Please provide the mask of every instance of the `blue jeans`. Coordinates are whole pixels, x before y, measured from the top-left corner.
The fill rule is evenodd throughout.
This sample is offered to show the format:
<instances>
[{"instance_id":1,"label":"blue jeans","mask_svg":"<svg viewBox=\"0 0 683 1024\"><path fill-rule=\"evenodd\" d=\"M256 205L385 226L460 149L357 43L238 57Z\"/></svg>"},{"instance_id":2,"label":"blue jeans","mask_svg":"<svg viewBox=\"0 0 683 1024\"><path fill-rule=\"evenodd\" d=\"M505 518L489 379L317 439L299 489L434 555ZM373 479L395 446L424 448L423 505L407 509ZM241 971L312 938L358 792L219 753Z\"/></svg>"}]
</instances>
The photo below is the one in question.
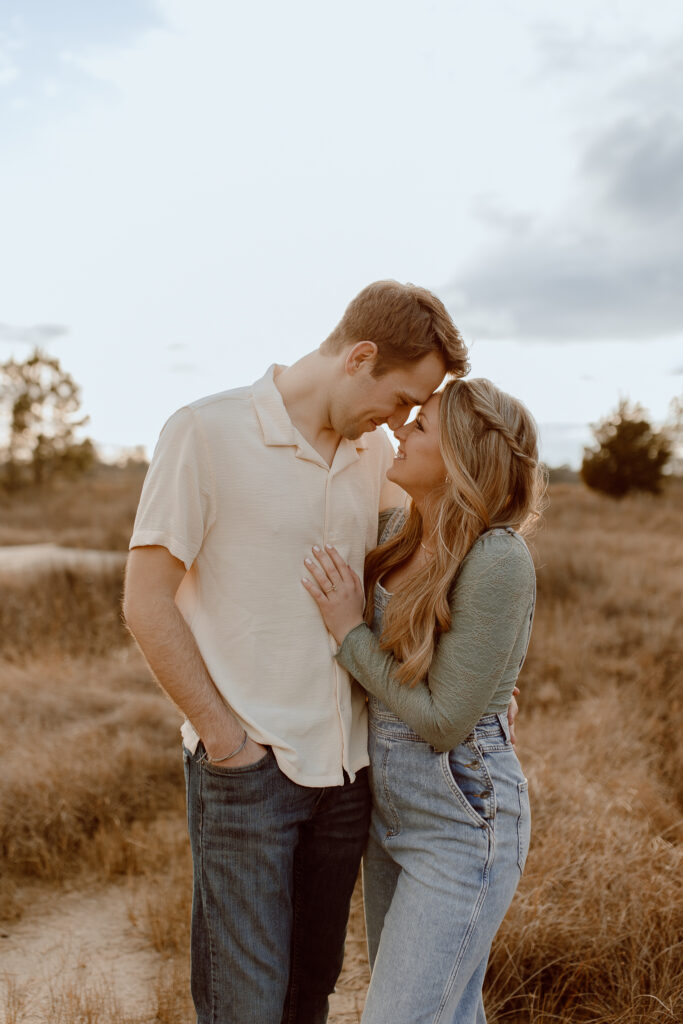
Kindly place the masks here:
<instances>
[{"instance_id":1,"label":"blue jeans","mask_svg":"<svg viewBox=\"0 0 683 1024\"><path fill-rule=\"evenodd\" d=\"M462 745L447 753L438 753L373 697L370 701L370 735L372 819L363 872L368 940L372 977L362 1023L372 1024L485 1024L482 988L491 942L510 904L525 863L530 838L530 817L527 784L509 738L508 724L505 715L485 715Z\"/></svg>"},{"instance_id":2,"label":"blue jeans","mask_svg":"<svg viewBox=\"0 0 683 1024\"><path fill-rule=\"evenodd\" d=\"M358 773L355 782L336 787L312 788L296 785L281 772L271 751L253 765L235 768L208 764L201 742L193 755L184 749L189 828L194 870L191 943L192 989L198 1024L324 1024L328 1014L328 999L341 969L350 901L367 835L370 814L367 768Z\"/></svg>"}]
</instances>

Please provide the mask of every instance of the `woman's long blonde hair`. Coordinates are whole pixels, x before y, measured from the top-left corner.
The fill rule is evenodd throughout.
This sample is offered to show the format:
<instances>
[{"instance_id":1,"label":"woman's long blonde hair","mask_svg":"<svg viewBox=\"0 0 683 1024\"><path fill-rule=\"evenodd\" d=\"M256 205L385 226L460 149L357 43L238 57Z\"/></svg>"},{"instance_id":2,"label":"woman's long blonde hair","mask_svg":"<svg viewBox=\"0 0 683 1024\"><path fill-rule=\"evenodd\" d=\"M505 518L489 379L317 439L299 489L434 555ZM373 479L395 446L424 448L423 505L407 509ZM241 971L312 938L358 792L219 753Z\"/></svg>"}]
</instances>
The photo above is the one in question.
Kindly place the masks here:
<instances>
[{"instance_id":1,"label":"woman's long blonde hair","mask_svg":"<svg viewBox=\"0 0 683 1024\"><path fill-rule=\"evenodd\" d=\"M388 605L384 616L381 648L392 651L400 663L396 678L412 686L427 674L439 634L450 628L449 591L460 565L478 537L486 531L498 527L510 527L526 535L539 516L545 488L545 474L539 463L536 423L524 405L486 379L449 381L441 395L439 411L439 443L447 474L446 482L429 495L428 521L436 524L433 534L425 539L435 556L409 576ZM410 558L423 540L423 519L414 504L399 532L369 554L365 564L366 622L372 622L376 582L391 570Z\"/></svg>"}]
</instances>

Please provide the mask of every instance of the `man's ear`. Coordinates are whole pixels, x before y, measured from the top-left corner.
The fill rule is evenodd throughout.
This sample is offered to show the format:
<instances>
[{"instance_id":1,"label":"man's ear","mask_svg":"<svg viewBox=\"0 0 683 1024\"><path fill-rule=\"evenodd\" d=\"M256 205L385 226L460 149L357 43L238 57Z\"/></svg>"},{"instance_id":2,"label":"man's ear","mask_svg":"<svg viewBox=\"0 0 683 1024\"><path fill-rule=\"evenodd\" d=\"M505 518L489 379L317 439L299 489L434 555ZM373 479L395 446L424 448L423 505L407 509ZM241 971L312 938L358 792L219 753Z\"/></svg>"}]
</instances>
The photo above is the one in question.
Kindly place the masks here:
<instances>
[{"instance_id":1,"label":"man's ear","mask_svg":"<svg viewBox=\"0 0 683 1024\"><path fill-rule=\"evenodd\" d=\"M344 366L346 372L350 375L354 375L363 369L372 371L377 359L378 351L377 343L367 340L356 343L347 354Z\"/></svg>"}]
</instances>

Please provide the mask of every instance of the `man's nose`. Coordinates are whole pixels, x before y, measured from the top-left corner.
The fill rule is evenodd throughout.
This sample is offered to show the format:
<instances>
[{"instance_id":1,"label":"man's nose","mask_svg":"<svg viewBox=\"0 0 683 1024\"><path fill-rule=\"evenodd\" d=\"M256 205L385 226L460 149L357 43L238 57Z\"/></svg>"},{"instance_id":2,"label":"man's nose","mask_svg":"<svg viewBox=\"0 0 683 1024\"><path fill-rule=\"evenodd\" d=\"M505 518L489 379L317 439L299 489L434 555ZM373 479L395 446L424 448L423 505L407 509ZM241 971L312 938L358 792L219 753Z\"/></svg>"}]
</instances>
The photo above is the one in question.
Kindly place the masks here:
<instances>
[{"instance_id":1,"label":"man's nose","mask_svg":"<svg viewBox=\"0 0 683 1024\"><path fill-rule=\"evenodd\" d=\"M386 419L387 424L394 433L404 425L410 413L410 409L399 409Z\"/></svg>"}]
</instances>

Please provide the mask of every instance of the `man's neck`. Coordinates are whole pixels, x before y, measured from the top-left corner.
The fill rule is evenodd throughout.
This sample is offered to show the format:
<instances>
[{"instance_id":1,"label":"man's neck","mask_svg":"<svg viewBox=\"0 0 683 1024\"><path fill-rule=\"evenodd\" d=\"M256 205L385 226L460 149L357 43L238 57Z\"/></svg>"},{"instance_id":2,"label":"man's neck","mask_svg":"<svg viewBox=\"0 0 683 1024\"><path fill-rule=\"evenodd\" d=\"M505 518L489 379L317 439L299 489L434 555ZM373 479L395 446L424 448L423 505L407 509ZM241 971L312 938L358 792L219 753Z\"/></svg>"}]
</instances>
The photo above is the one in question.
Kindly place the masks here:
<instances>
[{"instance_id":1,"label":"man's neck","mask_svg":"<svg viewBox=\"0 0 683 1024\"><path fill-rule=\"evenodd\" d=\"M274 379L288 414L293 424L306 440L325 460L330 466L341 438L331 425L329 415L329 397L333 385L334 367L332 360L315 351L303 357L291 366L276 370Z\"/></svg>"}]
</instances>

